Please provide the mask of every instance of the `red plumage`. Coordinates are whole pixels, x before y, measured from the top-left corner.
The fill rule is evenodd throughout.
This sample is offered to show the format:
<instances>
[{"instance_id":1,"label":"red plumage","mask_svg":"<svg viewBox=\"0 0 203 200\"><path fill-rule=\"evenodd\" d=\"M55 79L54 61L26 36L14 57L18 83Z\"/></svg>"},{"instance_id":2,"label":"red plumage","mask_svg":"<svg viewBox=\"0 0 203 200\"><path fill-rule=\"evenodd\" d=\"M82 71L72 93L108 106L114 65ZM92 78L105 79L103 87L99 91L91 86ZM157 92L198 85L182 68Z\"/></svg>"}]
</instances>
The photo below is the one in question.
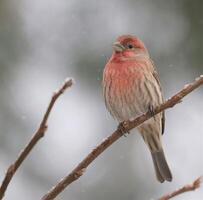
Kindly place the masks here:
<instances>
[{"instance_id":1,"label":"red plumage","mask_svg":"<svg viewBox=\"0 0 203 200\"><path fill-rule=\"evenodd\" d=\"M113 46L114 51L109 61L105 67L103 77L103 89L106 107L114 118L115 118L120 122L133 119L150 109L153 111L153 107L159 105L163 102L163 98L160 84L157 72L146 48L142 41L136 37L128 35L119 37ZM170 181L172 180L172 176L166 161L162 147L161 136L164 130L164 113L160 113L139 126L138 129L151 152L156 173L157 178L161 183L165 180Z\"/></svg>"}]
</instances>

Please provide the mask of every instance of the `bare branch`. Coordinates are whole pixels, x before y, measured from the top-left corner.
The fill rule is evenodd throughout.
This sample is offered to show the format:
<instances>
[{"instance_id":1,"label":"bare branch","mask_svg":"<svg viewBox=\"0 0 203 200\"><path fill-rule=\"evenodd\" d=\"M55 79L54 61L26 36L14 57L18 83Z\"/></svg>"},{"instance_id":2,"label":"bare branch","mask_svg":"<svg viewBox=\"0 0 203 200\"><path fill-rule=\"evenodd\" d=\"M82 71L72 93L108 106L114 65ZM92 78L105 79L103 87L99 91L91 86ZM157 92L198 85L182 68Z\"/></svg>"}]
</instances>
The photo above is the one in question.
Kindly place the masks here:
<instances>
[{"instance_id":1,"label":"bare branch","mask_svg":"<svg viewBox=\"0 0 203 200\"><path fill-rule=\"evenodd\" d=\"M105 150L122 136L123 136L123 134L127 133L132 129L138 126L153 116L167 109L172 107L178 103L181 102L182 98L203 84L203 75L199 76L201 77L196 78L194 82L185 86L181 91L176 94L160 106L156 107L153 114L149 111L138 117L132 121L129 122L125 124L125 130L121 131L119 128L94 149L84 159L81 163L79 163L73 171L59 182L44 196L43 196L41 200L52 200L60 193L70 184L84 174L85 171L88 166Z\"/></svg>"},{"instance_id":2,"label":"bare branch","mask_svg":"<svg viewBox=\"0 0 203 200\"><path fill-rule=\"evenodd\" d=\"M2 184L0 188L0 200L3 199L5 192L7 189L7 188L15 173L22 163L26 158L33 148L37 143L44 135L47 129L47 121L51 111L55 103L58 98L67 88L71 87L73 83L72 79L67 79L59 90L54 93L46 111L38 129L33 136L29 142L22 151L14 163L10 165L3 180Z\"/></svg>"},{"instance_id":3,"label":"bare branch","mask_svg":"<svg viewBox=\"0 0 203 200\"><path fill-rule=\"evenodd\" d=\"M168 200L174 197L184 193L186 192L193 191L199 188L200 188L202 181L202 177L200 177L196 179L192 184L186 185L179 189L175 190L175 191L165 195L158 199L159 200Z\"/></svg>"}]
</instances>

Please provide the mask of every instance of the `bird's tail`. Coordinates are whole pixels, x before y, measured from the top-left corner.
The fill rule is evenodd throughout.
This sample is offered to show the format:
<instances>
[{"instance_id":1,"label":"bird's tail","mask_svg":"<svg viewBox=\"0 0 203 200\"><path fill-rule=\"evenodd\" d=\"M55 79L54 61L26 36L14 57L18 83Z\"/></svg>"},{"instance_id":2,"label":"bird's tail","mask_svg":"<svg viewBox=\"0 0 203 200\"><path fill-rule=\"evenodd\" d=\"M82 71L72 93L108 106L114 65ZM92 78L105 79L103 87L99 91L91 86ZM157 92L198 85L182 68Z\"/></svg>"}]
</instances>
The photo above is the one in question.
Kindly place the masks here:
<instances>
[{"instance_id":1,"label":"bird's tail","mask_svg":"<svg viewBox=\"0 0 203 200\"><path fill-rule=\"evenodd\" d=\"M172 181L172 175L166 160L162 146L162 144L160 138L158 134L154 133L153 134L148 132L143 129L140 129L141 134L145 142L148 146L150 150L152 157L153 162L156 174L158 181L162 183L163 182L166 180L167 181Z\"/></svg>"},{"instance_id":2,"label":"bird's tail","mask_svg":"<svg viewBox=\"0 0 203 200\"><path fill-rule=\"evenodd\" d=\"M160 151L155 152L151 152L152 158L154 165L155 170L158 181L162 183L163 182L166 180L168 181L172 181L172 175L166 160L165 157L163 150L163 149L158 150Z\"/></svg>"}]
</instances>

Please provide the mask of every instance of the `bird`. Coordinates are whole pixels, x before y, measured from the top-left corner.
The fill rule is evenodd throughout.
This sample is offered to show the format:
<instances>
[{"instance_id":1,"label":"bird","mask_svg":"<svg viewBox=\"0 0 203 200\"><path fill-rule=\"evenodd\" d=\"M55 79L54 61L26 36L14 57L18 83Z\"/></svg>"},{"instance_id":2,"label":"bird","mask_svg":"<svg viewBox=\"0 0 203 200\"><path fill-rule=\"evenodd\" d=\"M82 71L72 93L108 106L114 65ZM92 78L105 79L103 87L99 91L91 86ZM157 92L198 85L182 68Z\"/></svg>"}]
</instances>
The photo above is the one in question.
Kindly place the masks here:
<instances>
[{"instance_id":1,"label":"bird","mask_svg":"<svg viewBox=\"0 0 203 200\"><path fill-rule=\"evenodd\" d=\"M121 124L123 122L127 122L134 119L145 112L150 111L153 115L154 108L164 102L164 100L161 86L158 73L145 45L138 37L131 35L121 35L113 44L113 52L111 57L105 66L103 73L103 79L102 83L103 89L103 94L106 106L111 115ZM162 136L164 132L165 122L165 114L164 111L149 119L139 126L137 128L148 147L151 153L157 179L161 184L165 181L172 181L172 175L165 157L162 142Z\"/></svg>"}]
</instances>

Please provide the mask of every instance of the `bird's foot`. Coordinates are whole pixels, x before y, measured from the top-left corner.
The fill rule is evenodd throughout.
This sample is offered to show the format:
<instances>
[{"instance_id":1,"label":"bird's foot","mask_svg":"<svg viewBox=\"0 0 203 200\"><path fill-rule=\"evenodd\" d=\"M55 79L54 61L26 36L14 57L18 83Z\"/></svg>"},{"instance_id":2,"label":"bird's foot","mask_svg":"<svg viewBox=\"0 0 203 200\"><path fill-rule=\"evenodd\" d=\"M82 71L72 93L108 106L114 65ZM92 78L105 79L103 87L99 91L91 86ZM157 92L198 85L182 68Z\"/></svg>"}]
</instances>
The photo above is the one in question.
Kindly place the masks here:
<instances>
[{"instance_id":1,"label":"bird's foot","mask_svg":"<svg viewBox=\"0 0 203 200\"><path fill-rule=\"evenodd\" d=\"M153 106L151 105L149 105L148 109L150 113L151 116L154 116L155 115L155 111Z\"/></svg>"},{"instance_id":2,"label":"bird's foot","mask_svg":"<svg viewBox=\"0 0 203 200\"><path fill-rule=\"evenodd\" d=\"M131 121L124 121L120 123L119 122L118 129L121 133L122 133L124 137L127 137L127 133L128 134L131 132L127 131L127 129L129 125L129 122Z\"/></svg>"}]
</instances>

